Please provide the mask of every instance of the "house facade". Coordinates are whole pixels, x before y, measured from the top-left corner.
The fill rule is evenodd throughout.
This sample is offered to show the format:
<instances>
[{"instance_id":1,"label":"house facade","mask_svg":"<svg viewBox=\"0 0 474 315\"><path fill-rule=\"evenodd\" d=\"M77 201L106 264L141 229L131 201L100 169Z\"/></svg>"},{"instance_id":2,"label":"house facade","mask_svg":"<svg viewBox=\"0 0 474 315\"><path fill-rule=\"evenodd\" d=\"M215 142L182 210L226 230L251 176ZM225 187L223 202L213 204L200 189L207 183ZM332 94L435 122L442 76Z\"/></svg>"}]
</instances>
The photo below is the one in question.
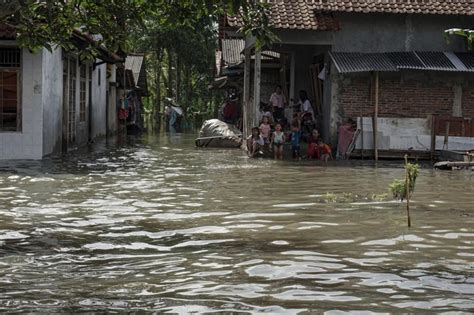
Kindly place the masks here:
<instances>
[{"instance_id":1,"label":"house facade","mask_svg":"<svg viewBox=\"0 0 474 315\"><path fill-rule=\"evenodd\" d=\"M57 47L51 51L43 49L33 53L26 49L19 48L15 40L14 30L0 26L0 159L40 159L47 155L69 151L87 143L97 137L116 131L116 106L110 96L116 94L110 83L114 80L115 67L112 63L118 59L104 52L103 60L92 62L82 62L76 55L68 53ZM76 41L88 41L83 36L76 34Z\"/></svg>"},{"instance_id":2,"label":"house facade","mask_svg":"<svg viewBox=\"0 0 474 315\"><path fill-rule=\"evenodd\" d=\"M467 45L462 39L452 38L447 42L443 31L450 28L471 28L474 24L474 8L471 1L405 1L401 0L385 1L344 1L311 0L301 1L278 0L269 2L271 6L270 17L275 32L281 40L270 48L287 56L287 61L281 61L287 70L287 91L289 98L295 98L299 90L307 90L320 120L320 128L325 140L334 144L338 142L338 129L341 124L350 119L358 122L359 129L365 131L359 138L355 148L369 150L410 150L429 151L433 145L433 133L435 133L434 147L439 150L444 144L444 134L451 136L450 149L474 148L473 135L468 131L474 115L474 54L466 51ZM223 36L237 36L238 18L227 17L221 27ZM259 99L255 94L255 80L258 76L253 73L249 76L248 95ZM450 131L438 124L441 119L452 119ZM247 38L247 49L252 50L252 40ZM254 61L250 60L248 69L255 69Z\"/></svg>"}]
</instances>

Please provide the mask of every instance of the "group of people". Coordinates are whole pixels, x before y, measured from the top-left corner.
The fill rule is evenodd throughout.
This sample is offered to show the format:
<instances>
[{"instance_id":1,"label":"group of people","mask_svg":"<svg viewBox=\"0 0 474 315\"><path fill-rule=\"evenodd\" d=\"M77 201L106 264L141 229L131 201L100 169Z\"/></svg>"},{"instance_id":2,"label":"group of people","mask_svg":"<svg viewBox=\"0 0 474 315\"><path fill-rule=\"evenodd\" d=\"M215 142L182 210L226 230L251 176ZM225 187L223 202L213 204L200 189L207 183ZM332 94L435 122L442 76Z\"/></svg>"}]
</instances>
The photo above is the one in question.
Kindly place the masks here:
<instances>
[{"instance_id":1,"label":"group of people","mask_svg":"<svg viewBox=\"0 0 474 315\"><path fill-rule=\"evenodd\" d=\"M299 99L297 103L292 100L293 118L289 124L284 114L284 109L288 105L282 91L281 86L277 86L274 93L270 97L269 104L263 104L260 111L261 115L259 127L252 127L252 133L247 139L247 145L249 156L256 157L263 154L263 151L267 149L273 152L275 159L283 159L283 150L285 143L290 142L293 159L299 160L303 157L301 154L301 142L303 141L307 143L306 159L319 159L325 161L332 159L331 148L322 141L317 127L313 108L308 98L307 92L302 89L299 93Z\"/></svg>"}]
</instances>

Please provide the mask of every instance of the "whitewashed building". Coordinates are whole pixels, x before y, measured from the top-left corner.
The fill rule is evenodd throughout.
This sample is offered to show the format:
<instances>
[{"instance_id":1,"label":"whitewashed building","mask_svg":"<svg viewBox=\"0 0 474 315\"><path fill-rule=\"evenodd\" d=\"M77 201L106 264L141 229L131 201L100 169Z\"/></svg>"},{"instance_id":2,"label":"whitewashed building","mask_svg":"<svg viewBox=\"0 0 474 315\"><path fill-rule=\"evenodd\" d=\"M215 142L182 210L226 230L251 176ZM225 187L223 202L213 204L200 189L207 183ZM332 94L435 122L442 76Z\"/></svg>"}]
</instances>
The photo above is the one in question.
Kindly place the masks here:
<instances>
[{"instance_id":1,"label":"whitewashed building","mask_svg":"<svg viewBox=\"0 0 474 315\"><path fill-rule=\"evenodd\" d=\"M44 48L34 53L18 47L11 29L0 26L0 159L41 159L45 156L74 149L100 136L105 136L116 131L116 120L115 87L112 83L115 79L115 62L121 59L103 50L102 60L94 62L81 62L78 57L57 48L50 52ZM75 40L87 42L91 39L79 34L74 34Z\"/></svg>"}]
</instances>

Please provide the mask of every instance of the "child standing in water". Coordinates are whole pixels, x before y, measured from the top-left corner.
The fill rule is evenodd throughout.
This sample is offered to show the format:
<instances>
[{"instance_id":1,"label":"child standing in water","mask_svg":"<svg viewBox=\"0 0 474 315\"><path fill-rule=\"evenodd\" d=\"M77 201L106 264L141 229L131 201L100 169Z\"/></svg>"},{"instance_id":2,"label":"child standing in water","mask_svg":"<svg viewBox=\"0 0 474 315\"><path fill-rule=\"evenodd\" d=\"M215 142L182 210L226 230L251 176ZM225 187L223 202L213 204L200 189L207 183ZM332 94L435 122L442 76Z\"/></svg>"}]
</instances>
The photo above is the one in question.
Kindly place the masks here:
<instances>
[{"instance_id":1,"label":"child standing in water","mask_svg":"<svg viewBox=\"0 0 474 315\"><path fill-rule=\"evenodd\" d=\"M298 123L294 123L292 124L291 141L293 158L296 159L301 160L300 149L301 131Z\"/></svg>"},{"instance_id":2,"label":"child standing in water","mask_svg":"<svg viewBox=\"0 0 474 315\"><path fill-rule=\"evenodd\" d=\"M269 117L265 116L263 116L262 122L259 128L261 134L264 140L265 144L269 143L270 141L270 135L271 127L269 121Z\"/></svg>"},{"instance_id":3,"label":"child standing in water","mask_svg":"<svg viewBox=\"0 0 474 315\"><path fill-rule=\"evenodd\" d=\"M275 130L272 135L272 142L271 144L274 151L274 158L277 159L283 159L283 149L285 140L285 136L283 130L282 132L282 127L280 123L275 124Z\"/></svg>"},{"instance_id":4,"label":"child standing in water","mask_svg":"<svg viewBox=\"0 0 474 315\"><path fill-rule=\"evenodd\" d=\"M264 145L264 141L262 136L260 135L260 131L258 127L253 127L252 130L252 135L250 135L247 139L247 147L248 153L250 157L255 157L262 152L260 151Z\"/></svg>"}]
</instances>

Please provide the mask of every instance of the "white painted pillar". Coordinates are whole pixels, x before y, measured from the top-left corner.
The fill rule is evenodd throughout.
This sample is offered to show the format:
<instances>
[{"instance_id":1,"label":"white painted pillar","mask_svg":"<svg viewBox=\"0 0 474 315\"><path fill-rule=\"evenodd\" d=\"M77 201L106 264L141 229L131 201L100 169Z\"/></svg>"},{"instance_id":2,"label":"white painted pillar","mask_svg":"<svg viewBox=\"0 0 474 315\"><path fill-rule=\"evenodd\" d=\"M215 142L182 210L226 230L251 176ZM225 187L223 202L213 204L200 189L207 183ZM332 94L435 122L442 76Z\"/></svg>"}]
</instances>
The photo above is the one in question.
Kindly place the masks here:
<instances>
[{"instance_id":1,"label":"white painted pillar","mask_svg":"<svg viewBox=\"0 0 474 315\"><path fill-rule=\"evenodd\" d=\"M291 104L290 100L293 99L294 101L295 97L295 82L296 62L296 52L292 50L291 54L290 67L290 84L289 99L287 100L288 104L288 108L290 108L290 104ZM285 114L287 121L291 121L292 117L292 110L287 110L286 109Z\"/></svg>"},{"instance_id":2,"label":"white painted pillar","mask_svg":"<svg viewBox=\"0 0 474 315\"><path fill-rule=\"evenodd\" d=\"M249 119L250 115L249 109L250 99L250 86L251 64L251 59L250 48L246 47L244 51L244 80L242 105L243 113L243 135L245 139L250 133L249 127L250 125Z\"/></svg>"},{"instance_id":3,"label":"white painted pillar","mask_svg":"<svg viewBox=\"0 0 474 315\"><path fill-rule=\"evenodd\" d=\"M253 107L251 111L252 118L251 120L253 125L251 126L253 127L257 126L259 122L257 120L260 102L261 74L261 52L256 50L255 55L254 78L254 88L253 103Z\"/></svg>"}]
</instances>

